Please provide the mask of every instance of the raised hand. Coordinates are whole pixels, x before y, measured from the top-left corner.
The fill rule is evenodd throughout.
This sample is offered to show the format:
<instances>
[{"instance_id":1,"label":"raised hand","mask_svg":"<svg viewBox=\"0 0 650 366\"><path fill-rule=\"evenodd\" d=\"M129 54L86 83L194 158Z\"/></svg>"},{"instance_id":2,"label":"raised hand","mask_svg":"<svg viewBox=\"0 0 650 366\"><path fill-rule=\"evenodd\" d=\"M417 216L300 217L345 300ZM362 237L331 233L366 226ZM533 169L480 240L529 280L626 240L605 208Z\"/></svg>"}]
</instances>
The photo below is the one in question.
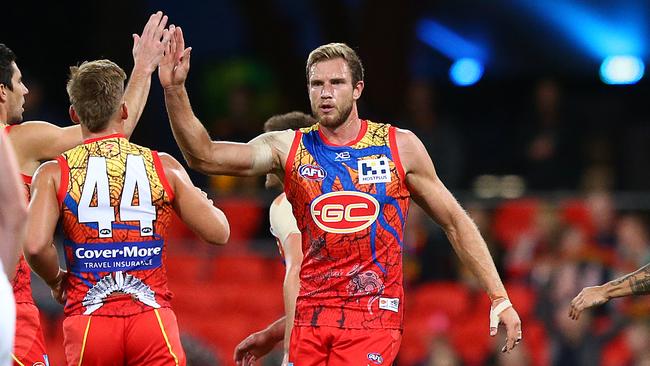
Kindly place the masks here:
<instances>
[{"instance_id":1,"label":"raised hand","mask_svg":"<svg viewBox=\"0 0 650 366\"><path fill-rule=\"evenodd\" d=\"M490 313L490 336L495 336L498 331L498 325L503 324L506 329L506 343L502 348L501 352L508 352L514 348L522 339L522 334L521 321L516 311L508 299L501 299L493 300Z\"/></svg>"},{"instance_id":2,"label":"raised hand","mask_svg":"<svg viewBox=\"0 0 650 366\"><path fill-rule=\"evenodd\" d=\"M238 366L253 366L256 360L269 353L277 343L277 341L272 339L264 330L250 335L237 345L234 352L234 360Z\"/></svg>"},{"instance_id":3,"label":"raised hand","mask_svg":"<svg viewBox=\"0 0 650 366\"><path fill-rule=\"evenodd\" d=\"M190 65L191 47L185 48L185 43L181 27L175 27L171 24L170 31L173 35L165 50L164 56L159 65L159 79L163 88L183 85L187 77L189 71Z\"/></svg>"},{"instance_id":4,"label":"raised hand","mask_svg":"<svg viewBox=\"0 0 650 366\"><path fill-rule=\"evenodd\" d=\"M64 305L67 299L67 294L64 287L65 280L68 274L67 271L60 270L59 275L56 280L51 286L51 293L54 299L59 303Z\"/></svg>"},{"instance_id":5,"label":"raised hand","mask_svg":"<svg viewBox=\"0 0 650 366\"><path fill-rule=\"evenodd\" d=\"M582 311L588 308L604 304L609 300L606 289L602 286L585 287L571 302L570 305L569 317L574 320L578 320Z\"/></svg>"},{"instance_id":6,"label":"raised hand","mask_svg":"<svg viewBox=\"0 0 650 366\"><path fill-rule=\"evenodd\" d=\"M140 67L150 73L153 73L163 57L164 53L168 46L173 34L173 30L165 29L169 18L160 11L151 15L148 21L145 25L141 36L137 34L133 34L133 38L134 42L132 51L135 67Z\"/></svg>"}]
</instances>

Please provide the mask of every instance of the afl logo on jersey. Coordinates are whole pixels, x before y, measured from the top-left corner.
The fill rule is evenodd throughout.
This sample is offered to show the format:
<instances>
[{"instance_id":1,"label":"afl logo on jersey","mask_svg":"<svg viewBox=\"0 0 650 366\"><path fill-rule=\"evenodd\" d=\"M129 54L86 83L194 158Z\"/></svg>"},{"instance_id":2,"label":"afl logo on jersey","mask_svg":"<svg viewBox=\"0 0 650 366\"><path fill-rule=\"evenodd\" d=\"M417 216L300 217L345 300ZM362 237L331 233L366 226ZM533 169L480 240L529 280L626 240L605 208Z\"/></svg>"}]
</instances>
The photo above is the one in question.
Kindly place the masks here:
<instances>
[{"instance_id":1,"label":"afl logo on jersey","mask_svg":"<svg viewBox=\"0 0 650 366\"><path fill-rule=\"evenodd\" d=\"M309 164L305 164L300 166L298 170L301 177L312 180L316 180L319 181L324 179L327 175L326 171L322 168L316 165Z\"/></svg>"},{"instance_id":2,"label":"afl logo on jersey","mask_svg":"<svg viewBox=\"0 0 650 366\"><path fill-rule=\"evenodd\" d=\"M352 191L339 191L328 193L320 196L313 200L310 207L310 211L313 219L317 226L326 232L335 233L354 233L365 229L375 222L379 213L379 203L375 198L368 194L362 192Z\"/></svg>"}]
</instances>

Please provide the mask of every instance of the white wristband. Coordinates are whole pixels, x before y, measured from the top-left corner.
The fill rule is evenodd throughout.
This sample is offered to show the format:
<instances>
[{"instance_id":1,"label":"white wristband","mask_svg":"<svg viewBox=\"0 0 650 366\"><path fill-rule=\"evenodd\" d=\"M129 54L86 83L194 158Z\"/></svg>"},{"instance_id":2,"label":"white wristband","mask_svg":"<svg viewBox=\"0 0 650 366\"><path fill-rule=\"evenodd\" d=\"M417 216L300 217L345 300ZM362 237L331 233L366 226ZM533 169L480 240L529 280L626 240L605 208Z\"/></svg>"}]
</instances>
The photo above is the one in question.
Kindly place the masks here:
<instances>
[{"instance_id":1,"label":"white wristband","mask_svg":"<svg viewBox=\"0 0 650 366\"><path fill-rule=\"evenodd\" d=\"M512 303L507 299L506 299L490 310L490 328L494 328L498 327L500 320L499 321L499 316L502 312L511 307L512 307Z\"/></svg>"}]
</instances>

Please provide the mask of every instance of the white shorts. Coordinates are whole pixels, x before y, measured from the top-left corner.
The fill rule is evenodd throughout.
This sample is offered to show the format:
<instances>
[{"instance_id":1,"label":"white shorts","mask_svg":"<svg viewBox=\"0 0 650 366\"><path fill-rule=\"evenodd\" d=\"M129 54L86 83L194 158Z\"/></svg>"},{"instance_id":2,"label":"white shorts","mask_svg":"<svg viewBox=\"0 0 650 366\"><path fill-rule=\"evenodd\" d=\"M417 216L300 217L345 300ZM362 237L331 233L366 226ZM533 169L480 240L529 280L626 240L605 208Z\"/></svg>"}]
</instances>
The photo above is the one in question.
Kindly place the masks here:
<instances>
[{"instance_id":1,"label":"white shorts","mask_svg":"<svg viewBox=\"0 0 650 366\"><path fill-rule=\"evenodd\" d=\"M15 313L15 302L13 294L13 290L4 272L2 264L0 262L0 366L12 366L13 364L11 356L13 349L15 329L16 314Z\"/></svg>"}]
</instances>

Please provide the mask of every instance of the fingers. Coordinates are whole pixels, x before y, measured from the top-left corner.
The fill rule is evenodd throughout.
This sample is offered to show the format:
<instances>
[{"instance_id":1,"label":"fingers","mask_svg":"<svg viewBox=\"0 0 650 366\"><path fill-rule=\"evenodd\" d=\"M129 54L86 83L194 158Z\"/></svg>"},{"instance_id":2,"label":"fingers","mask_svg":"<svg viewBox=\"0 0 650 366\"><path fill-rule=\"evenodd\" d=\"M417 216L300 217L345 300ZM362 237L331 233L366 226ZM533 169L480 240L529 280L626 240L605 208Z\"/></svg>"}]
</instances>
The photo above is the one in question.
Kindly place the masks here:
<instances>
[{"instance_id":1,"label":"fingers","mask_svg":"<svg viewBox=\"0 0 650 366\"><path fill-rule=\"evenodd\" d=\"M569 317L574 320L576 320L579 318L580 314L584 308L584 297L582 292L571 301L570 306Z\"/></svg>"},{"instance_id":2,"label":"fingers","mask_svg":"<svg viewBox=\"0 0 650 366\"><path fill-rule=\"evenodd\" d=\"M255 364L256 359L255 356L249 353L248 353L244 361L244 366L254 366Z\"/></svg>"},{"instance_id":3,"label":"fingers","mask_svg":"<svg viewBox=\"0 0 650 366\"><path fill-rule=\"evenodd\" d=\"M167 44L169 43L171 38L173 34L173 31L166 29L164 29L162 35L162 39L161 43L162 43L164 47L163 49L166 49Z\"/></svg>"},{"instance_id":4,"label":"fingers","mask_svg":"<svg viewBox=\"0 0 650 366\"><path fill-rule=\"evenodd\" d=\"M156 27L160 22L161 17L162 19L162 13L163 12L159 11L151 15L142 32L142 38L147 38L152 37Z\"/></svg>"},{"instance_id":5,"label":"fingers","mask_svg":"<svg viewBox=\"0 0 650 366\"><path fill-rule=\"evenodd\" d=\"M186 49L183 52L181 59L181 64L189 68L190 59L191 53L192 48L190 47Z\"/></svg>"},{"instance_id":6,"label":"fingers","mask_svg":"<svg viewBox=\"0 0 650 366\"><path fill-rule=\"evenodd\" d=\"M158 24L154 34L154 40L159 40L162 36L168 21L168 16L166 15L162 17L162 18Z\"/></svg>"},{"instance_id":7,"label":"fingers","mask_svg":"<svg viewBox=\"0 0 650 366\"><path fill-rule=\"evenodd\" d=\"M502 352L508 352L514 348L518 344L521 342L522 338L521 322L517 319L513 322L509 322L506 326L507 334L506 343L502 349Z\"/></svg>"},{"instance_id":8,"label":"fingers","mask_svg":"<svg viewBox=\"0 0 650 366\"><path fill-rule=\"evenodd\" d=\"M177 44L178 50L185 50L185 43L182 29L181 27L177 27L177 30L176 35L178 46Z\"/></svg>"},{"instance_id":9,"label":"fingers","mask_svg":"<svg viewBox=\"0 0 650 366\"><path fill-rule=\"evenodd\" d=\"M134 49L137 48L138 44L139 44L140 38L137 34L134 34L132 35L133 39L133 47Z\"/></svg>"},{"instance_id":10,"label":"fingers","mask_svg":"<svg viewBox=\"0 0 650 366\"><path fill-rule=\"evenodd\" d=\"M498 327L490 327L490 336L493 337L497 335L498 331Z\"/></svg>"}]
</instances>

